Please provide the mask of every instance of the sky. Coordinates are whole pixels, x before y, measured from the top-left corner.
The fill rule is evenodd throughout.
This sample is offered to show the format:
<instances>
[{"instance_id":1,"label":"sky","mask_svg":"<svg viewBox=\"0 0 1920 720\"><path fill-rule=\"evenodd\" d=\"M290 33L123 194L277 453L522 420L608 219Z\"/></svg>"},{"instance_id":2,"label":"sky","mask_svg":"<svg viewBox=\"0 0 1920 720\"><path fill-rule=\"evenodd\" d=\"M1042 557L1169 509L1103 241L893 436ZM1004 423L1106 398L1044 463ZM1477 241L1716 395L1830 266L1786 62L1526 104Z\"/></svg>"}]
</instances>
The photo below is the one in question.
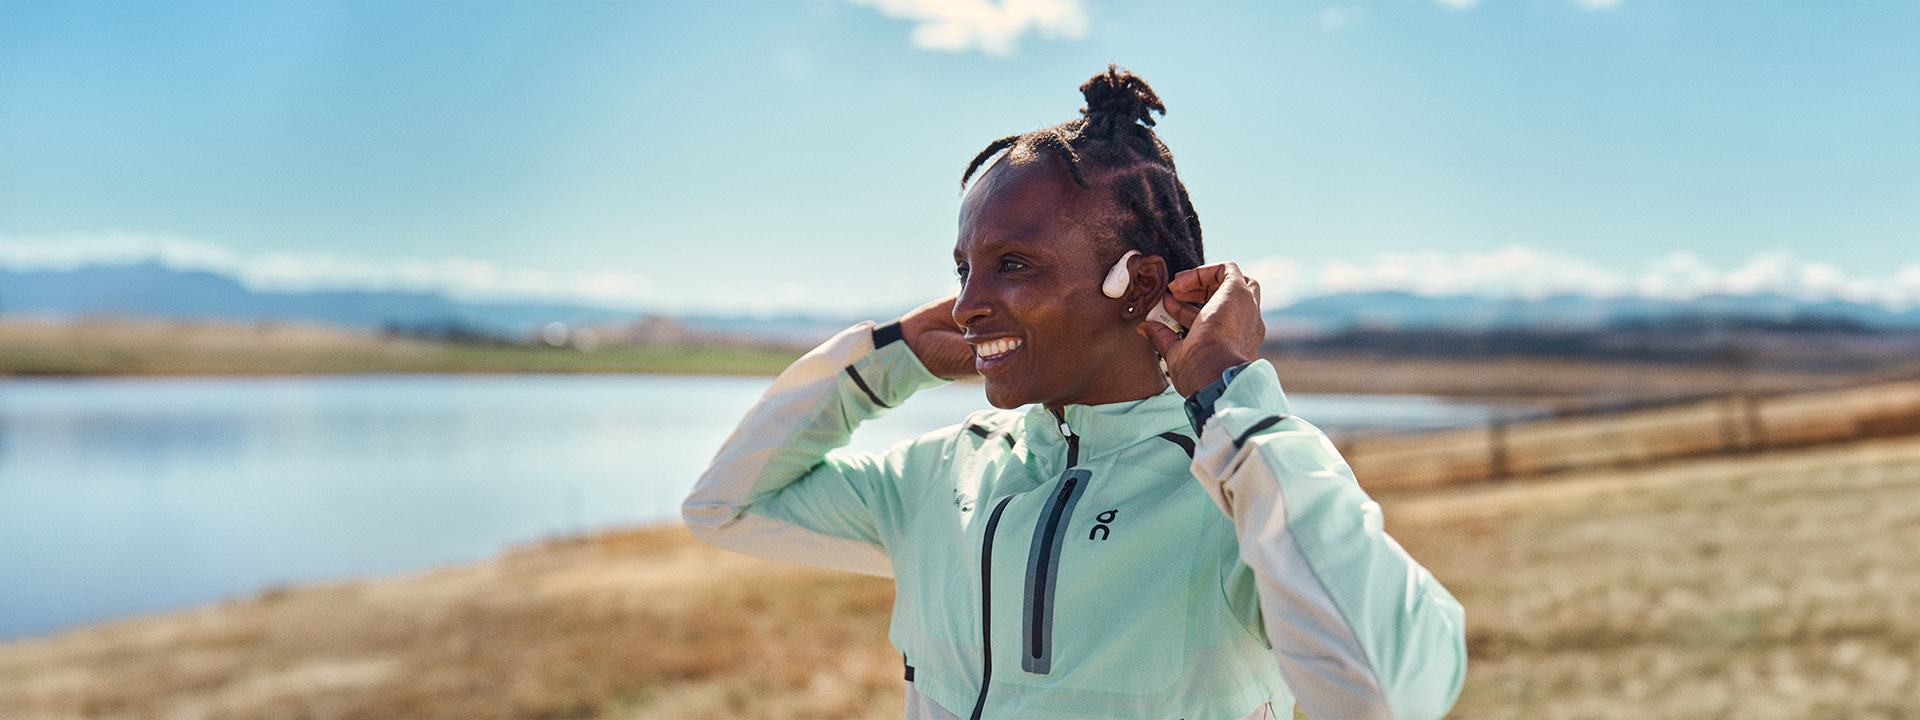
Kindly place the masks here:
<instances>
[{"instance_id":1,"label":"sky","mask_svg":"<svg viewBox=\"0 0 1920 720\"><path fill-rule=\"evenodd\" d=\"M0 268L43 269L144 260L231 273L262 290L358 287L440 291L465 299L562 299L647 311L714 314L893 313L955 290L951 259L963 167L990 140L1076 118L1081 81L1115 62L1150 81L1169 107L1159 124L1203 222L1209 260L1236 260L1262 281L1269 309L1322 293L1391 289L1428 294L1661 296L1767 292L1920 307L1920 1L1356 0L1129 2L1102 0L868 0L553 2L436 0L55 2L0 0Z\"/></svg>"}]
</instances>

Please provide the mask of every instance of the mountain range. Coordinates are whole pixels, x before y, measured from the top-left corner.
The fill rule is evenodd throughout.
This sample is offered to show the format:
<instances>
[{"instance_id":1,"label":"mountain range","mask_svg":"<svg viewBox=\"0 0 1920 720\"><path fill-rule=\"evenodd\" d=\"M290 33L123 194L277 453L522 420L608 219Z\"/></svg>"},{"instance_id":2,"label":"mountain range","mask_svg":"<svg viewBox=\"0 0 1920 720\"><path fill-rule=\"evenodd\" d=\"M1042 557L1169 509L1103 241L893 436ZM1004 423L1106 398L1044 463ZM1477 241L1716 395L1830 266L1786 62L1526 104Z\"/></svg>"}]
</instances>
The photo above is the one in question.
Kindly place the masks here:
<instances>
[{"instance_id":1,"label":"mountain range","mask_svg":"<svg viewBox=\"0 0 1920 720\"><path fill-rule=\"evenodd\" d=\"M1271 339L1305 348L1369 337L1587 336L1649 333L1695 337L1725 333L1883 335L1910 336L1920 331L1920 308L1902 310L1842 301L1805 302L1774 295L1700 297L1689 300L1563 296L1534 300L1464 296L1429 297L1395 291L1316 296L1265 313ZM206 271L172 269L153 262L128 265L93 265L58 271L0 270L0 316L69 318L114 317L243 322L297 321L412 334L519 340L532 337L539 327L555 321L575 326L627 323L652 313L566 303L460 301L436 293L366 290L284 292L250 289L234 277ZM859 318L822 317L797 313L783 317L677 317L677 322L712 333L799 345L818 340Z\"/></svg>"}]
</instances>

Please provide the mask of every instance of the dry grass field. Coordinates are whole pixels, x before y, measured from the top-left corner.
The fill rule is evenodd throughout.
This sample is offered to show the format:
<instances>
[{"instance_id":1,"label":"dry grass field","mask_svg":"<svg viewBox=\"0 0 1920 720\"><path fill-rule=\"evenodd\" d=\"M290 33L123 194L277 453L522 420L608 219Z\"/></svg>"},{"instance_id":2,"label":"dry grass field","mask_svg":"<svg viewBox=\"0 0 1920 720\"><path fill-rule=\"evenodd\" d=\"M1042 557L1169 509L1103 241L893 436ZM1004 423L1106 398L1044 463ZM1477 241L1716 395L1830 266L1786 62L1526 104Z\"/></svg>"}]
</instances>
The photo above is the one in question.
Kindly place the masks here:
<instances>
[{"instance_id":1,"label":"dry grass field","mask_svg":"<svg viewBox=\"0 0 1920 720\"><path fill-rule=\"evenodd\" d=\"M1419 496L1383 498L1390 530L1452 589L1469 610L1470 676L1454 718L1736 718L1741 719L1920 718L1920 446L1920 438L1906 437L1787 452L1715 457L1627 471L1601 471L1518 484L1487 485Z\"/></svg>"},{"instance_id":2,"label":"dry grass field","mask_svg":"<svg viewBox=\"0 0 1920 720\"><path fill-rule=\"evenodd\" d=\"M1362 355L1299 355L1266 354L1291 392L1392 395L1413 394L1479 398L1553 399L1568 410L1603 409L1619 406L1734 394L1765 394L1819 390L1860 383L1920 376L1920 366L1886 368L1882 373L1841 375L1804 372L1738 370L1717 365L1593 360L1579 358L1511 356L1444 358L1399 358Z\"/></svg>"},{"instance_id":3,"label":"dry grass field","mask_svg":"<svg viewBox=\"0 0 1920 720\"><path fill-rule=\"evenodd\" d=\"M247 600L91 627L48 638L0 645L0 718L249 718L882 717L899 714L900 660L884 639L893 588L884 580L759 561L701 546L677 526L555 542L506 554L490 562L406 576L275 590Z\"/></svg>"},{"instance_id":4,"label":"dry grass field","mask_svg":"<svg viewBox=\"0 0 1920 720\"><path fill-rule=\"evenodd\" d=\"M368 373L635 373L776 375L802 353L797 349L740 346L656 345L609 347L587 353L571 347L448 343L378 335L310 325L258 325L105 321L63 323L0 321L0 376L201 375L267 375Z\"/></svg>"},{"instance_id":5,"label":"dry grass field","mask_svg":"<svg viewBox=\"0 0 1920 720\"><path fill-rule=\"evenodd\" d=\"M0 645L0 718L706 717L897 717L900 661L884 638L892 592L887 581L747 559L697 545L680 528L656 528L556 542L511 552L490 562L405 576L282 589L249 599ZM1466 603L1472 663L1454 718L1810 719L1920 717L1920 438L1906 437L1384 496L1390 530Z\"/></svg>"}]
</instances>

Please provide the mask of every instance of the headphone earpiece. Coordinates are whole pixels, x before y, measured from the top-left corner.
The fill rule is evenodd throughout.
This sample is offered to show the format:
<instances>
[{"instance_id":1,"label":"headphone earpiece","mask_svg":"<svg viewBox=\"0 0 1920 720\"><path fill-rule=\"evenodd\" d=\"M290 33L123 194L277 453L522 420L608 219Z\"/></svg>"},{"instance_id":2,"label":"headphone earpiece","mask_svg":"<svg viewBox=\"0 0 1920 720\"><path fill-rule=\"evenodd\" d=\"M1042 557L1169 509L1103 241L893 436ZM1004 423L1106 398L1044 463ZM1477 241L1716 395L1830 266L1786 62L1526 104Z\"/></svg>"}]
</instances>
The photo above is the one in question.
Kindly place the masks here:
<instances>
[{"instance_id":1,"label":"headphone earpiece","mask_svg":"<svg viewBox=\"0 0 1920 720\"><path fill-rule=\"evenodd\" d=\"M1112 268L1102 284L1103 294L1110 298L1119 298L1124 294L1129 284L1130 274L1127 263L1130 258L1140 254L1138 250L1128 250Z\"/></svg>"}]
</instances>

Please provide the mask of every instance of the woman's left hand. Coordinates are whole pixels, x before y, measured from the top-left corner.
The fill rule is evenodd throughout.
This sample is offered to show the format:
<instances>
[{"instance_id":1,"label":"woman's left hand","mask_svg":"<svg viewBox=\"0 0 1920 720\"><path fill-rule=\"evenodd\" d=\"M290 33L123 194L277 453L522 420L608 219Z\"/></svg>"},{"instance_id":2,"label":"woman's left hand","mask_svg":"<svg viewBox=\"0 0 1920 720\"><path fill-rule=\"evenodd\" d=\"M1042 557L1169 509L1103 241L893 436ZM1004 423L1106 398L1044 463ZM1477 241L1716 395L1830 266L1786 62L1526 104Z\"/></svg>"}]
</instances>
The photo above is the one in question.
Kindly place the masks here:
<instances>
[{"instance_id":1,"label":"woman's left hand","mask_svg":"<svg viewBox=\"0 0 1920 720\"><path fill-rule=\"evenodd\" d=\"M1265 338L1265 326L1260 310L1259 283L1242 275L1236 264L1227 261L1179 272L1169 285L1169 292L1162 300L1163 307L1189 329L1184 339L1165 325L1157 322L1143 322L1137 327L1152 343L1160 356L1166 360L1170 377L1177 392L1188 397L1220 378L1225 370L1258 357L1258 351ZM1204 303L1197 311L1186 303Z\"/></svg>"}]
</instances>

